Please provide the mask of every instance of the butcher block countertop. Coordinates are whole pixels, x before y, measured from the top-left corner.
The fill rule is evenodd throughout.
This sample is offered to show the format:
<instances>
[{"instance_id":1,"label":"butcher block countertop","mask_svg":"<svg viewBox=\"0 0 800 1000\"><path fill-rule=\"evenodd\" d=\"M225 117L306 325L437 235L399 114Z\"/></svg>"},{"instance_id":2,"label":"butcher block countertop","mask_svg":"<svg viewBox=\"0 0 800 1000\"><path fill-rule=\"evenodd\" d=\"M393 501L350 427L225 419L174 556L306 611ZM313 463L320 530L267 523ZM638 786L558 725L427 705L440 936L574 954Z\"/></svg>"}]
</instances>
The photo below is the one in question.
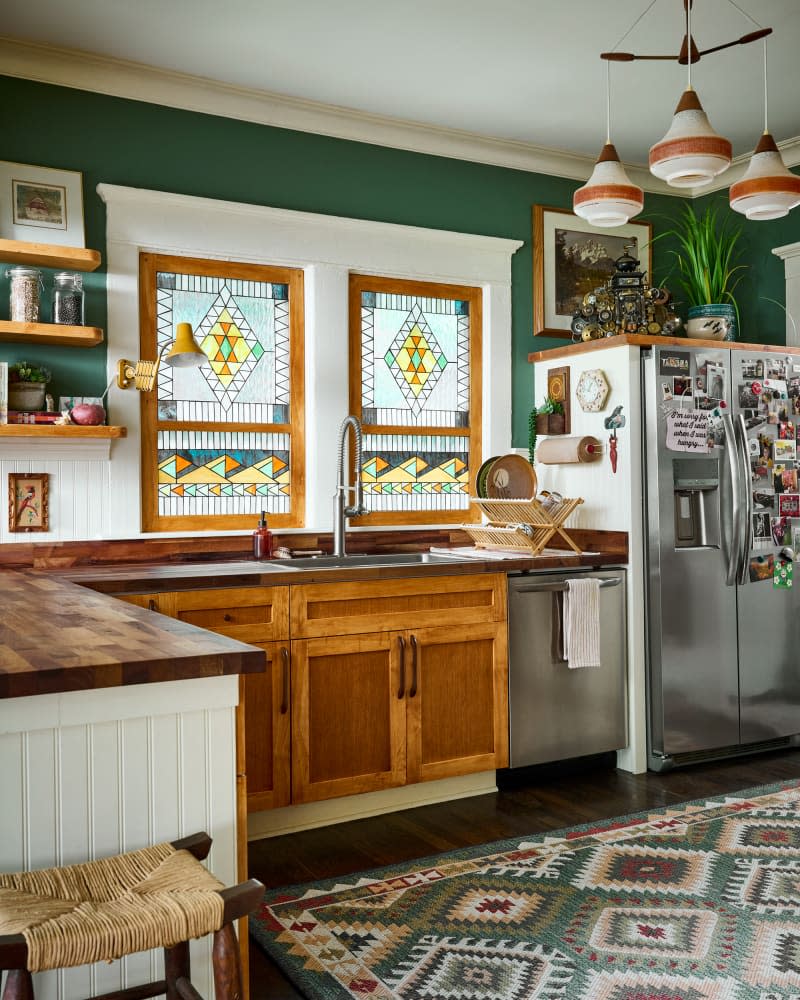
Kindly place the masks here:
<instances>
[{"instance_id":1,"label":"butcher block countertop","mask_svg":"<svg viewBox=\"0 0 800 1000\"><path fill-rule=\"evenodd\" d=\"M172 680L264 671L266 654L257 648L124 603L93 592L51 574L33 571L4 571L1 578L3 611L0 623L0 698L6 698Z\"/></svg>"},{"instance_id":2,"label":"butcher block countertop","mask_svg":"<svg viewBox=\"0 0 800 1000\"><path fill-rule=\"evenodd\" d=\"M120 543L104 543L102 564L87 565L81 544L43 545L22 553L23 546L2 545L0 577L4 611L0 620L0 698L263 671L267 662L261 649L115 599L114 595L249 586L269 586L410 577L536 571L621 564L627 562L627 536L617 532L597 532L591 539L609 542L579 556L569 551L508 559L470 559L406 565L335 568L300 567L276 562L259 563L247 558L220 558L213 551L190 558L184 550L174 561L160 553L156 561L119 562L106 560ZM99 559L98 543L93 543L91 559Z\"/></svg>"}]
</instances>

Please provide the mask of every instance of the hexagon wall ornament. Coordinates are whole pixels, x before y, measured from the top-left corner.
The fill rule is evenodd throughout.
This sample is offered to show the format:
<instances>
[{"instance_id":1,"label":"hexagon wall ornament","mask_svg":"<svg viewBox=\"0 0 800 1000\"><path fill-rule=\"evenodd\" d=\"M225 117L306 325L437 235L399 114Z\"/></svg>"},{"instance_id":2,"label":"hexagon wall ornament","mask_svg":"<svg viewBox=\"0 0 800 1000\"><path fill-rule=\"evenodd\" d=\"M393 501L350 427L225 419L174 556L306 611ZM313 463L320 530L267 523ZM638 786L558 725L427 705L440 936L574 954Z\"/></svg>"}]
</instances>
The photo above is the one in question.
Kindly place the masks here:
<instances>
[{"instance_id":1,"label":"hexagon wall ornament","mask_svg":"<svg viewBox=\"0 0 800 1000\"><path fill-rule=\"evenodd\" d=\"M593 369L582 372L579 378L576 389L576 396L581 407L584 412L598 412L604 409L610 390L609 384L603 371L599 369Z\"/></svg>"}]
</instances>

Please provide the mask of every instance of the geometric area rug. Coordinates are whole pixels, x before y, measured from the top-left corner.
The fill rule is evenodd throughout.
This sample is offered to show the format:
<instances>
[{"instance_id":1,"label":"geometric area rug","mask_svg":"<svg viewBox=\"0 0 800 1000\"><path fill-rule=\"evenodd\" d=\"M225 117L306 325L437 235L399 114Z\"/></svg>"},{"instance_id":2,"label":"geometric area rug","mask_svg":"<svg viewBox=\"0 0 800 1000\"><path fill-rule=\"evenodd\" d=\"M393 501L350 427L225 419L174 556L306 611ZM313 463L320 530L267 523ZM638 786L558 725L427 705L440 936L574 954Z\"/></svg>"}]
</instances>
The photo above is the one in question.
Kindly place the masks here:
<instances>
[{"instance_id":1,"label":"geometric area rug","mask_svg":"<svg viewBox=\"0 0 800 1000\"><path fill-rule=\"evenodd\" d=\"M786 782L556 832L501 841L348 877L269 891L260 912L249 919L254 938L305 995L314 1000L643 1000L800 1000L800 783Z\"/></svg>"}]
</instances>

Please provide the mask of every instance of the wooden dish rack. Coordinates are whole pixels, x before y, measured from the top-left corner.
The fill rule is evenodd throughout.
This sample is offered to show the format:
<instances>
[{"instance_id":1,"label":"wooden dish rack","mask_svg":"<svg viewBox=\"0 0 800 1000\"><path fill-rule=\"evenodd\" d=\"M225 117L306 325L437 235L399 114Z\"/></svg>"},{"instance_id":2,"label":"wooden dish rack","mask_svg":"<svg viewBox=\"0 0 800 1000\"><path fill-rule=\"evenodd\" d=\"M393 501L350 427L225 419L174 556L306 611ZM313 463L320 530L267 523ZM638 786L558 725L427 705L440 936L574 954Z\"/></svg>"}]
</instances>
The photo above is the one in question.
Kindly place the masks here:
<instances>
[{"instance_id":1,"label":"wooden dish rack","mask_svg":"<svg viewBox=\"0 0 800 1000\"><path fill-rule=\"evenodd\" d=\"M577 507L584 502L582 498L564 499L557 504L545 507L538 499L493 499L471 498L471 502L476 505L489 520L482 525L466 524L461 526L472 538L477 548L511 550L526 555L535 555L541 552L554 536L559 534L576 554L582 551L563 527L564 522ZM524 530L520 525L524 525L529 530Z\"/></svg>"}]
</instances>

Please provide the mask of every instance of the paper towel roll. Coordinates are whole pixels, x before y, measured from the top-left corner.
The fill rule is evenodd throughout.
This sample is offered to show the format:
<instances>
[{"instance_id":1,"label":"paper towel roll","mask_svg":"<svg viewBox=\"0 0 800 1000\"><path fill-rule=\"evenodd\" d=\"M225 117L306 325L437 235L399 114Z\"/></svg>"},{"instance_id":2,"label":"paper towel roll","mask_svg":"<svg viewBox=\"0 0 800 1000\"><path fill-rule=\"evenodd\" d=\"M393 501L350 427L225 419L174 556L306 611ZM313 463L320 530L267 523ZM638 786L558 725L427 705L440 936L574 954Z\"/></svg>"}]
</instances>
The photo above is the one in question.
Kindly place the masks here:
<instances>
[{"instance_id":1,"label":"paper towel roll","mask_svg":"<svg viewBox=\"0 0 800 1000\"><path fill-rule=\"evenodd\" d=\"M554 436L541 441L537 448L535 456L536 461L545 464L562 464L594 461L601 457L599 440L592 436L572 437Z\"/></svg>"}]
</instances>

